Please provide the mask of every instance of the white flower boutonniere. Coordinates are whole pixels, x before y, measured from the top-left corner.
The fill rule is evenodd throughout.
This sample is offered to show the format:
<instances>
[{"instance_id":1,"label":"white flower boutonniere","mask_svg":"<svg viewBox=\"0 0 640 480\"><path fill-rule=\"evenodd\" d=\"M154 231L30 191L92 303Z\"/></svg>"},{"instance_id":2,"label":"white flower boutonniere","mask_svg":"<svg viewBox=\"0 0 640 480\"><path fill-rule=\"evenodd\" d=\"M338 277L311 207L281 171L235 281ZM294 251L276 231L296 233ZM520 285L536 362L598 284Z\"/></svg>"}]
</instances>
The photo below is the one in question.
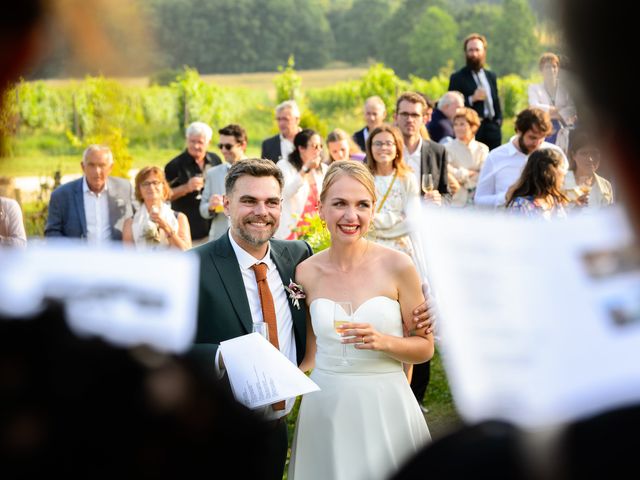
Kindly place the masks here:
<instances>
[{"instance_id":1,"label":"white flower boutonniere","mask_svg":"<svg viewBox=\"0 0 640 480\"><path fill-rule=\"evenodd\" d=\"M300 308L299 300L307 298L302 287L294 282L290 278L290 282L288 286L284 285L285 290L288 292L289 298L297 309L301 309Z\"/></svg>"}]
</instances>

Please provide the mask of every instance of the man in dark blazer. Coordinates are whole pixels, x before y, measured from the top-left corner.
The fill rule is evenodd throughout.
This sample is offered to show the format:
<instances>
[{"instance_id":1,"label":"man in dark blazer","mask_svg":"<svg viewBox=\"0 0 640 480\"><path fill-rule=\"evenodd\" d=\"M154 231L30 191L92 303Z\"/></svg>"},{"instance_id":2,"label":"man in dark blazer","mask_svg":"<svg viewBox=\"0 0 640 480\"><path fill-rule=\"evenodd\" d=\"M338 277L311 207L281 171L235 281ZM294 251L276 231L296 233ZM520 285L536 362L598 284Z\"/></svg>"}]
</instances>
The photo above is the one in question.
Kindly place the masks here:
<instances>
[{"instance_id":1,"label":"man in dark blazer","mask_svg":"<svg viewBox=\"0 0 640 480\"><path fill-rule=\"evenodd\" d=\"M487 145L491 149L498 147L502 144L501 127L503 119L498 92L496 74L485 69L487 39L482 35L475 33L468 35L464 42L464 48L466 59L466 66L451 75L448 90L460 91L464 95L465 106L473 108L478 114L481 119L481 124L476 136L476 140Z\"/></svg>"},{"instance_id":2,"label":"man in dark blazer","mask_svg":"<svg viewBox=\"0 0 640 480\"><path fill-rule=\"evenodd\" d=\"M87 239L90 243L99 243L110 240L121 241L124 220L133 215L132 200L133 196L131 183L124 179L109 177L113 164L113 154L107 146L91 145L85 150L81 164L85 176L81 178L58 187L51 195L45 232L45 237L70 237Z\"/></svg>"},{"instance_id":3,"label":"man in dark blazer","mask_svg":"<svg viewBox=\"0 0 640 480\"><path fill-rule=\"evenodd\" d=\"M366 141L370 132L375 128L382 125L384 123L386 116L386 107L382 99L378 96L372 96L367 98L364 105L364 118L367 125L353 134L353 139L363 152L366 152Z\"/></svg>"},{"instance_id":4,"label":"man in dark blazer","mask_svg":"<svg viewBox=\"0 0 640 480\"><path fill-rule=\"evenodd\" d=\"M261 151L261 158L271 160L276 163L281 159L286 159L294 149L293 141L296 134L300 132L300 112L297 103L293 100L287 100L278 105L275 112L279 131L277 135L270 137L263 141Z\"/></svg>"},{"instance_id":5,"label":"man in dark blazer","mask_svg":"<svg viewBox=\"0 0 640 480\"><path fill-rule=\"evenodd\" d=\"M421 185L422 176L431 174L434 190L423 193L426 201L440 206L443 202L448 203L451 198L448 182L448 153L442 145L427 139L423 139L421 135L426 119L427 105L424 97L415 92L405 92L397 98L394 120L402 135L404 143L403 157L408 166L413 170L417 183Z\"/></svg>"},{"instance_id":6,"label":"man in dark blazer","mask_svg":"<svg viewBox=\"0 0 640 480\"><path fill-rule=\"evenodd\" d=\"M261 158L237 161L231 167L225 181L226 194L224 201L225 214L230 218L230 230L216 240L203 245L194 250L200 257L201 263L197 334L192 356L213 375L225 376L224 361L218 351L219 344L223 341L251 333L253 322L263 320L256 278L251 266L262 262L267 264L269 286L275 307L280 351L298 366L305 354L306 334L306 310L303 305L295 307L283 288L295 277L295 267L312 254L311 247L304 241L283 241L271 239L280 222L281 194L284 181L281 171L273 162ZM294 398L287 400L285 410L265 409L265 416L272 428L273 434L272 440L258 448L269 449L273 463L262 478L282 479L288 446L287 438L286 415L293 406Z\"/></svg>"}]
</instances>

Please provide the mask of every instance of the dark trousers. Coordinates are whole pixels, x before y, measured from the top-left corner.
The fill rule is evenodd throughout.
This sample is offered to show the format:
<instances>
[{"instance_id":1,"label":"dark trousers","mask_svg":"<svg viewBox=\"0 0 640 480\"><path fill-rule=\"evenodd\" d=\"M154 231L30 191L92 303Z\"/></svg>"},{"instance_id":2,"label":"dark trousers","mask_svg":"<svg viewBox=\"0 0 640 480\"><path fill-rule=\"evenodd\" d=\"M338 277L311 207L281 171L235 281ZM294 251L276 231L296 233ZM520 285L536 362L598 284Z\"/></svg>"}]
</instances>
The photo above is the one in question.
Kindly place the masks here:
<instances>
[{"instance_id":1,"label":"dark trousers","mask_svg":"<svg viewBox=\"0 0 640 480\"><path fill-rule=\"evenodd\" d=\"M422 405L426 391L430 378L430 361L419 364L414 364L413 369L412 380L410 386L419 404Z\"/></svg>"},{"instance_id":2,"label":"dark trousers","mask_svg":"<svg viewBox=\"0 0 640 480\"><path fill-rule=\"evenodd\" d=\"M501 124L494 120L483 119L476 135L476 140L487 145L491 151L502 144Z\"/></svg>"},{"instance_id":3,"label":"dark trousers","mask_svg":"<svg viewBox=\"0 0 640 480\"><path fill-rule=\"evenodd\" d=\"M288 446L288 437L286 416L282 420L267 422L271 430L271 433L264 444L260 446L256 445L249 448L265 448L268 452L269 463L265 465L264 474L261 478L265 480L282 480L286 461Z\"/></svg>"}]
</instances>

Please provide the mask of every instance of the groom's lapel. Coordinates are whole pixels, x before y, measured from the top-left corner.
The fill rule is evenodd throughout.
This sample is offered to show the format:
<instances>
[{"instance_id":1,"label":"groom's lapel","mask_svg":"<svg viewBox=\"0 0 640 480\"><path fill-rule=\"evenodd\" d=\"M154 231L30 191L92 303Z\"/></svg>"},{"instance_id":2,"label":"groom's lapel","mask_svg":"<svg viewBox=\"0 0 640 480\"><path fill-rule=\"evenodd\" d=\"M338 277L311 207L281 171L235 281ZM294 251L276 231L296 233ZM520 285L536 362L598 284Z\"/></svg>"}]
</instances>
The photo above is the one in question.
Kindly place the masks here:
<instances>
[{"instance_id":1,"label":"groom's lapel","mask_svg":"<svg viewBox=\"0 0 640 480\"><path fill-rule=\"evenodd\" d=\"M232 247L226 232L219 241L216 241L215 248L211 254L214 258L213 263L219 274L223 286L243 328L247 333L251 333L253 323L250 309L245 287L237 258Z\"/></svg>"},{"instance_id":2,"label":"groom's lapel","mask_svg":"<svg viewBox=\"0 0 640 480\"><path fill-rule=\"evenodd\" d=\"M271 256L279 272L283 285L288 286L294 277L296 266L286 244L282 242L271 242ZM301 319L304 325L305 319L305 313L304 302L299 303L300 308L295 307L290 299L288 297L288 302L291 313L294 320L294 328L298 328L298 323Z\"/></svg>"}]
</instances>

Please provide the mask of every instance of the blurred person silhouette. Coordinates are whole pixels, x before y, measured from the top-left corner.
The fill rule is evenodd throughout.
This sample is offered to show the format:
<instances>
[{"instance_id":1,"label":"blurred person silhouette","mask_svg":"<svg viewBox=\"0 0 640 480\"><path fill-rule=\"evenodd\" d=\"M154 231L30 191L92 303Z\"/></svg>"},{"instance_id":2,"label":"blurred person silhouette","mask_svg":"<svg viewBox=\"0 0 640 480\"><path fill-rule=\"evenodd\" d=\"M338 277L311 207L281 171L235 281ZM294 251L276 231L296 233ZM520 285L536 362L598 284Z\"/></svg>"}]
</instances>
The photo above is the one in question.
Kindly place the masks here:
<instances>
[{"instance_id":1,"label":"blurred person silhouette","mask_svg":"<svg viewBox=\"0 0 640 480\"><path fill-rule=\"evenodd\" d=\"M22 211L18 202L12 199L4 197L0 197L0 246L7 247L7 246L16 247L26 247L27 241L23 218Z\"/></svg>"},{"instance_id":2,"label":"blurred person silhouette","mask_svg":"<svg viewBox=\"0 0 640 480\"><path fill-rule=\"evenodd\" d=\"M81 164L83 175L80 179L74 180L58 187L52 192L48 208L48 215L44 233L46 237L81 238L92 244L100 245L111 240L121 241L125 219L133 215L132 201L133 197L131 184L128 180L110 176L114 163L113 154L108 146L100 145L90 145L84 151Z\"/></svg>"},{"instance_id":3,"label":"blurred person silhouette","mask_svg":"<svg viewBox=\"0 0 640 480\"><path fill-rule=\"evenodd\" d=\"M640 402L631 402L559 426L554 439L540 438L511 424L491 421L471 425L437 440L408 463L394 480L424 479L427 471L429 478L559 479L626 478L635 470L637 463L637 448L633 440L640 429ZM634 109L629 109L629 52L620 45L634 45L636 36L636 19L628 12L628 3L617 0L557 0L558 16L571 59L572 72L581 87L583 99L576 97L579 115L598 136L610 167L618 180L618 193L635 234L634 247L637 251L640 231L640 190L637 186L640 170L640 149L637 141L640 131Z\"/></svg>"},{"instance_id":4,"label":"blurred person silhouette","mask_svg":"<svg viewBox=\"0 0 640 480\"><path fill-rule=\"evenodd\" d=\"M365 161L365 155L363 152L350 136L343 129L336 128L329 133L326 140L329 157L327 163L331 164L335 161L344 160L353 160L363 162Z\"/></svg>"},{"instance_id":5,"label":"blurred person silhouette","mask_svg":"<svg viewBox=\"0 0 640 480\"><path fill-rule=\"evenodd\" d=\"M246 452L237 446L264 442L266 429L248 410L236 403L228 392L185 359L155 352L148 348L126 349L112 346L99 339L80 338L70 331L64 319L65 311L59 303L49 302L36 314L9 314L0 307L0 459L4 478L21 478L60 474L74 476L114 477L124 475L169 478L197 475L204 471L217 472L222 462L228 463L239 478L261 478L268 451L257 447L248 462ZM91 14L93 4L115 10L126 2L57 2L41 0L25 0L3 10L0 20L0 98L44 50L44 23L52 21L51 12L68 17L80 27L71 39L77 47L96 54L101 48L85 41L105 33L91 30L97 18ZM139 20L134 16L128 20L133 31ZM127 1L127 13L136 11Z\"/></svg>"},{"instance_id":6,"label":"blurred person silhouette","mask_svg":"<svg viewBox=\"0 0 640 480\"><path fill-rule=\"evenodd\" d=\"M148 166L141 169L135 177L135 197L141 205L133 217L125 220L123 232L123 241L127 243L134 243L137 249L159 249L172 247L182 250L191 249L191 238L188 219L184 214L171 209L167 202L171 196L171 190L161 168L154 166Z\"/></svg>"},{"instance_id":7,"label":"blurred person silhouette","mask_svg":"<svg viewBox=\"0 0 640 480\"><path fill-rule=\"evenodd\" d=\"M569 198L574 201L580 196L586 193L588 194L588 207L597 208L612 205L614 201L613 189L610 182L596 173L601 163L602 153L594 135L584 127L577 127L569 132L569 146L568 150L569 170L565 178L564 189L567 194L574 194Z\"/></svg>"},{"instance_id":8,"label":"blurred person silhouette","mask_svg":"<svg viewBox=\"0 0 640 480\"><path fill-rule=\"evenodd\" d=\"M566 151L566 136L576 121L576 109L567 89L560 81L560 57L550 52L544 52L539 59L539 69L543 77L542 83L531 84L528 88L528 94L529 106L541 109L549 113L553 127L551 134L545 139L547 142L559 145Z\"/></svg>"}]
</instances>

